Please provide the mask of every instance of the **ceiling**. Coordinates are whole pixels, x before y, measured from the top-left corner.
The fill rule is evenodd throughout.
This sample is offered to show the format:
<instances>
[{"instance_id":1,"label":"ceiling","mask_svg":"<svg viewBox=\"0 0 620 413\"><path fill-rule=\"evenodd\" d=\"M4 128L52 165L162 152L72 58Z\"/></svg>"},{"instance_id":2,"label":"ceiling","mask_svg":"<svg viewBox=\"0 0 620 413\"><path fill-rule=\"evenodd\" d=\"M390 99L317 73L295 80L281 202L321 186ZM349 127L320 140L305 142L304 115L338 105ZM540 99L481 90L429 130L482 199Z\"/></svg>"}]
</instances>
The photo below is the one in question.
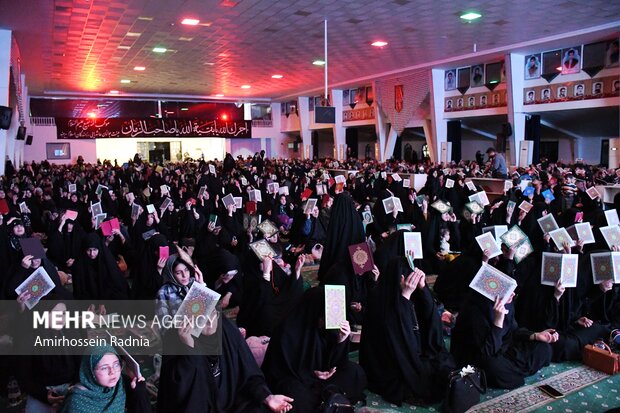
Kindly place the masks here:
<instances>
[{"instance_id":1,"label":"ceiling","mask_svg":"<svg viewBox=\"0 0 620 413\"><path fill-rule=\"evenodd\" d=\"M477 51L489 50L618 21L620 14L620 1L592 0L499 1L495 0L461 1L429 0L66 0L0 0L0 28L13 30L21 51L22 65L31 95L71 92L106 92L117 89L123 94L156 94L211 96L222 93L227 97L278 98L320 88L323 84L323 68L310 63L323 55L323 20L328 18L329 74L330 85L471 53L476 43ZM484 16L476 22L466 23L458 17L469 9L480 12ZM184 18L197 18L202 25L188 27L179 23ZM377 40L388 41L388 45L382 48L371 47L370 43ZM162 54L153 53L153 47L166 47L168 51ZM147 67L143 72L133 71L134 66ZM283 79L271 79L273 74L283 74ZM129 79L133 83L121 84L120 79ZM246 83L251 89L240 89Z\"/></svg>"}]
</instances>

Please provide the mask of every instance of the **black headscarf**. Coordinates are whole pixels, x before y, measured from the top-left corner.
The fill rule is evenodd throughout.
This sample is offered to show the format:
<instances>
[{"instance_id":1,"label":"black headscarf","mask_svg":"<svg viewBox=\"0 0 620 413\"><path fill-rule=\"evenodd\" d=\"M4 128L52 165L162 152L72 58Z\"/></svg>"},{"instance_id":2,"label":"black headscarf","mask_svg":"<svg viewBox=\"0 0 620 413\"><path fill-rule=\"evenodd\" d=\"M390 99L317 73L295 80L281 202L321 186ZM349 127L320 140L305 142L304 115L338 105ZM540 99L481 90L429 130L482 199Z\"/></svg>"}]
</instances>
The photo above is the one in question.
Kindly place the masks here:
<instances>
[{"instance_id":1,"label":"black headscarf","mask_svg":"<svg viewBox=\"0 0 620 413\"><path fill-rule=\"evenodd\" d=\"M349 193L345 192L336 196L332 209L329 227L327 233L327 238L322 255L318 275L319 281L325 275L334 264L344 259L349 260L348 246L364 242L365 238L363 224L360 216L356 210L352 199Z\"/></svg>"}]
</instances>

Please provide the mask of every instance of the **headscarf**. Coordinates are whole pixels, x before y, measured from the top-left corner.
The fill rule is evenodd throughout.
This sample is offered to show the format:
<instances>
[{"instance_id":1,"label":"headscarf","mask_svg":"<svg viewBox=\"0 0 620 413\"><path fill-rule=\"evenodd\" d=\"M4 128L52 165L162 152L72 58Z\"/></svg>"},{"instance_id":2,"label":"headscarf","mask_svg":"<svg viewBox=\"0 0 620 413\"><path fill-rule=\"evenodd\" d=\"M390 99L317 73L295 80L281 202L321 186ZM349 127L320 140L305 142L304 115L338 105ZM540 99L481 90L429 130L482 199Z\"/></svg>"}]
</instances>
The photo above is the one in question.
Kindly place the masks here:
<instances>
[{"instance_id":1,"label":"headscarf","mask_svg":"<svg viewBox=\"0 0 620 413\"><path fill-rule=\"evenodd\" d=\"M195 271L192 265L191 265L182 259L176 254L174 254L169 256L162 271L163 284L170 284L176 287L177 293L180 297L185 297L192 285L195 280ZM179 283L174 275L174 270L175 266L180 263L186 265L190 272L190 280L187 285L183 285Z\"/></svg>"},{"instance_id":2,"label":"headscarf","mask_svg":"<svg viewBox=\"0 0 620 413\"><path fill-rule=\"evenodd\" d=\"M120 412L124 412L125 408L125 391L121 377L114 388L109 388L99 385L95 376L95 369L97 365L105 355L110 353L118 356L116 350L111 346L99 346L92 349L89 355L83 356L79 374L80 380L79 385L73 387L68 394L66 403L62 411L64 413Z\"/></svg>"},{"instance_id":3,"label":"headscarf","mask_svg":"<svg viewBox=\"0 0 620 413\"><path fill-rule=\"evenodd\" d=\"M363 223L360 216L356 210L352 199L349 193L345 192L336 196L332 209L330 219L330 224L327 231L327 240L322 255L318 276L320 281L334 264L343 259L349 259L348 246L364 242L365 238Z\"/></svg>"}]
</instances>

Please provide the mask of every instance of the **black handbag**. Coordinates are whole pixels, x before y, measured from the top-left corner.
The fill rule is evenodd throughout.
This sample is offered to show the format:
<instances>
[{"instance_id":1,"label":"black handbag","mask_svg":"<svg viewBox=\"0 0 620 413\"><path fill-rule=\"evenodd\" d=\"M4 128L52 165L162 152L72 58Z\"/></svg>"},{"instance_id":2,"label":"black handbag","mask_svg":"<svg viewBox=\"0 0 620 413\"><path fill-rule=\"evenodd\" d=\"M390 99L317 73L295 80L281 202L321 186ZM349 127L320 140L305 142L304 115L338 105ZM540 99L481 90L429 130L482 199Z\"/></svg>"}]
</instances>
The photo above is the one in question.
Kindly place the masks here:
<instances>
[{"instance_id":1,"label":"black handbag","mask_svg":"<svg viewBox=\"0 0 620 413\"><path fill-rule=\"evenodd\" d=\"M353 413L355 410L353 405L349 399L342 393L341 393L339 388L333 385L329 385L324 388L321 395L323 401L319 409L319 412L324 413Z\"/></svg>"},{"instance_id":2,"label":"black handbag","mask_svg":"<svg viewBox=\"0 0 620 413\"><path fill-rule=\"evenodd\" d=\"M484 371L474 367L474 372L461 376L461 370L452 371L449 377L449 384L446 397L442 406L442 412L447 413L463 413L473 406L480 402L480 395L486 393L487 389L486 378Z\"/></svg>"}]
</instances>

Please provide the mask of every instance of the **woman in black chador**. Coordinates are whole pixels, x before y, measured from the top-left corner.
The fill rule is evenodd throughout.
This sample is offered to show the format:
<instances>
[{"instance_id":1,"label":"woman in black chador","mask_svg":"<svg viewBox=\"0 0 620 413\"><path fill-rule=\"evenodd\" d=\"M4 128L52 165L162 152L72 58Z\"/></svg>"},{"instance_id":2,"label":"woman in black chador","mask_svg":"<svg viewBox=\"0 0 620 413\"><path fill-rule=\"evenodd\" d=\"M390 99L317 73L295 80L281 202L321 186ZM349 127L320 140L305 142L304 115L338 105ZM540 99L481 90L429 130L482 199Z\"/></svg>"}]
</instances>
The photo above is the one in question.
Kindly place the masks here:
<instances>
[{"instance_id":1,"label":"woman in black chador","mask_svg":"<svg viewBox=\"0 0 620 413\"><path fill-rule=\"evenodd\" d=\"M370 390L381 395L386 401L400 405L404 402L415 404L425 404L439 401L446 393L449 373L456 367L453 359L444 346L441 321L430 291L426 285L424 272L419 269L412 271L403 257L395 257L389 261L385 272L380 276L378 286L370 293L361 340L360 362L367 374Z\"/></svg>"}]
</instances>

